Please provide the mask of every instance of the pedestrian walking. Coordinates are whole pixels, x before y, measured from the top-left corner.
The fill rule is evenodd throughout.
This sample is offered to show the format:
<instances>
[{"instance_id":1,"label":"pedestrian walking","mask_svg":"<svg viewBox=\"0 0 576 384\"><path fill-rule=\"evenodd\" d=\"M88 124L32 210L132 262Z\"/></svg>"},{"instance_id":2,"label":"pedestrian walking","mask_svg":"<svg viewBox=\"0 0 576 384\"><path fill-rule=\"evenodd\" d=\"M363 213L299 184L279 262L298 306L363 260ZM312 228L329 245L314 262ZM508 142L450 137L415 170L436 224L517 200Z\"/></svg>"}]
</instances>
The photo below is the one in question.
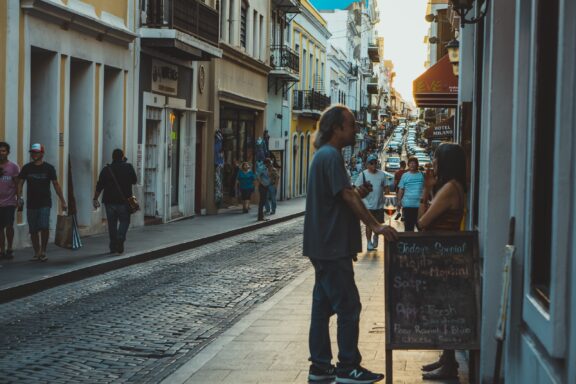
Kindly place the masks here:
<instances>
[{"instance_id":1,"label":"pedestrian walking","mask_svg":"<svg viewBox=\"0 0 576 384\"><path fill-rule=\"evenodd\" d=\"M420 204L420 217L417 223L418 231L459 231L464 214L466 186L466 158L464 150L460 145L452 143L443 143L436 149L433 161L433 173L427 173L425 185ZM424 372L422 376L424 380L447 380L458 379L458 364L456 360L454 350L444 350L439 360L433 363L422 366ZM427 200L432 192L433 196L431 203Z\"/></svg>"},{"instance_id":2,"label":"pedestrian walking","mask_svg":"<svg viewBox=\"0 0 576 384\"><path fill-rule=\"evenodd\" d=\"M269 188L271 181L269 174L269 168L271 165L271 161L269 158L265 158L262 164L257 171L257 175L259 195L258 213L257 220L260 221L264 221L264 208L268 200L268 196Z\"/></svg>"},{"instance_id":3,"label":"pedestrian walking","mask_svg":"<svg viewBox=\"0 0 576 384\"><path fill-rule=\"evenodd\" d=\"M0 259L13 259L13 253L14 223L15 211L18 200L16 196L17 192L17 180L20 170L18 165L8 160L10 152L10 145L5 142L0 142Z\"/></svg>"},{"instance_id":4,"label":"pedestrian walking","mask_svg":"<svg viewBox=\"0 0 576 384\"><path fill-rule=\"evenodd\" d=\"M19 201L23 204L21 198L24 181L27 183L27 193L26 197L28 226L34 251L34 255L32 260L47 261L46 249L49 235L49 225L52 202L50 187L51 183L60 201L61 207L64 212L68 209L60 186L58 182L55 167L44 161L45 149L43 145L39 143L31 144L29 151L32 161L23 166L18 176L17 196Z\"/></svg>"},{"instance_id":5,"label":"pedestrian walking","mask_svg":"<svg viewBox=\"0 0 576 384\"><path fill-rule=\"evenodd\" d=\"M276 214L277 200L277 189L279 181L279 174L278 170L275 165L271 162L268 166L268 170L270 178L270 184L268 188L268 198L267 203L265 207L265 211L267 211L272 215Z\"/></svg>"},{"instance_id":6,"label":"pedestrian walking","mask_svg":"<svg viewBox=\"0 0 576 384\"><path fill-rule=\"evenodd\" d=\"M366 183L370 184L371 190L363 200L364 204L375 219L379 222L384 222L384 194L388 192L393 182L393 175L378 169L377 166L378 157L373 154L368 156L367 161L367 169L362 172L356 179L354 184L358 187ZM379 241L379 235L371 230L370 226L366 225L365 231L367 242L367 251L372 251L377 249Z\"/></svg>"},{"instance_id":7,"label":"pedestrian walking","mask_svg":"<svg viewBox=\"0 0 576 384\"><path fill-rule=\"evenodd\" d=\"M309 339L310 358L309 381L322 381L336 379L336 383L370 383L382 380L385 375L372 372L360 365L362 357L358 348L359 326L361 304L358 290L354 279L353 262L361 248L360 219L376 233L383 234L390 241L397 239L395 230L376 221L361 200L369 192L364 188L353 188L346 172L341 151L343 147L355 144L356 130L354 115L345 105L334 105L322 114L314 144L317 149L310 168L306 202L306 212L304 224L303 255L309 257L315 271ZM332 357L329 329L330 316L337 314L338 362L336 368L332 364Z\"/></svg>"},{"instance_id":8,"label":"pedestrian walking","mask_svg":"<svg viewBox=\"0 0 576 384\"><path fill-rule=\"evenodd\" d=\"M407 172L406 167L406 162L403 160L401 160L400 163L400 169L395 172L394 175L394 191L398 192L398 186L400 181L403 174Z\"/></svg>"},{"instance_id":9,"label":"pedestrian walking","mask_svg":"<svg viewBox=\"0 0 576 384\"><path fill-rule=\"evenodd\" d=\"M255 175L252 171L248 162L243 162L240 170L238 173L236 183L240 190L240 194L242 202L243 209L243 213L247 213L250 208L250 202L251 196L254 190L254 183L256 179Z\"/></svg>"},{"instance_id":10,"label":"pedestrian walking","mask_svg":"<svg viewBox=\"0 0 576 384\"><path fill-rule=\"evenodd\" d=\"M128 163L121 149L115 149L112 154L112 163L105 166L100 172L93 198L93 205L96 210L100 205L98 198L103 190L103 196L102 201L105 206L109 237L109 247L110 253L115 253L122 254L124 251L124 244L126 240L126 236L131 219L127 198L132 196L132 187L137 181L137 177L134 169L132 165Z\"/></svg>"},{"instance_id":11,"label":"pedestrian walking","mask_svg":"<svg viewBox=\"0 0 576 384\"><path fill-rule=\"evenodd\" d=\"M402 209L402 214L404 219L405 231L414 231L418 216L418 210L423 189L424 189L424 174L418 170L418 159L415 157L410 157L408 161L408 171L403 174L398 186L399 188L397 199L398 203Z\"/></svg>"}]
</instances>

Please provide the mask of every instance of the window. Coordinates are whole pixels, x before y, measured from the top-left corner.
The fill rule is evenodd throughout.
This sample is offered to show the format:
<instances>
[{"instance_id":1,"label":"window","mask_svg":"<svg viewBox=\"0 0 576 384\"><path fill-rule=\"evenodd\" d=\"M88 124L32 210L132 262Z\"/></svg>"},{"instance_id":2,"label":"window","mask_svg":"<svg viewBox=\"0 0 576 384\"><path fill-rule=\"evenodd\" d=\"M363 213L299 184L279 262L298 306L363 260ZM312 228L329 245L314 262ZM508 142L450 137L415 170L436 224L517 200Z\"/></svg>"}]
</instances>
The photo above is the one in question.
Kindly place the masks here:
<instances>
[{"instance_id":1,"label":"window","mask_svg":"<svg viewBox=\"0 0 576 384\"><path fill-rule=\"evenodd\" d=\"M253 46L252 56L256 57L258 54L258 43L259 39L258 38L257 25L256 21L258 17L258 15L257 11L254 11L253 14L252 25L253 29L252 38L252 48Z\"/></svg>"},{"instance_id":2,"label":"window","mask_svg":"<svg viewBox=\"0 0 576 384\"><path fill-rule=\"evenodd\" d=\"M246 48L247 38L247 19L248 5L244 2L242 2L241 7L240 29L240 43L241 47Z\"/></svg>"},{"instance_id":3,"label":"window","mask_svg":"<svg viewBox=\"0 0 576 384\"><path fill-rule=\"evenodd\" d=\"M259 38L260 48L260 52L258 57L261 61L265 57L265 53L266 47L265 47L267 34L265 28L264 18L263 15L260 15L260 23L259 21L260 29L260 34Z\"/></svg>"},{"instance_id":4,"label":"window","mask_svg":"<svg viewBox=\"0 0 576 384\"><path fill-rule=\"evenodd\" d=\"M558 43L558 0L539 0L538 5L538 23L536 35L537 50L536 61L536 85L535 100L534 155L532 189L533 200L532 209L532 239L531 292L545 308L549 308L550 300L552 229L553 181L553 174L549 166L549 160L553 159L556 124L556 86Z\"/></svg>"}]
</instances>

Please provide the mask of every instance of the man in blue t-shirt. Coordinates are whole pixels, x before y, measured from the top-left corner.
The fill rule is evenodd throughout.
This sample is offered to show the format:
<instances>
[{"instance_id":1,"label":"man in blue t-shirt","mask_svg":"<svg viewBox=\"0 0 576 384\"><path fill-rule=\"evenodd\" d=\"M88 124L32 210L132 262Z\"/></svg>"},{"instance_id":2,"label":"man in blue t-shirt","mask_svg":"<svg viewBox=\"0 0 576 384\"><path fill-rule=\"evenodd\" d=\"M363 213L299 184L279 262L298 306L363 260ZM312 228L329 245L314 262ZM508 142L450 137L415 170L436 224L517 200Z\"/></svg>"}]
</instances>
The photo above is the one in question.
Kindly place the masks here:
<instances>
[{"instance_id":1,"label":"man in blue t-shirt","mask_svg":"<svg viewBox=\"0 0 576 384\"><path fill-rule=\"evenodd\" d=\"M359 294L354 280L353 261L361 250L360 219L376 233L391 241L398 237L394 229L379 222L369 213L361 199L369 193L365 185L358 189L352 187L345 166L341 151L343 147L355 144L356 130L354 116L348 108L342 105L335 105L326 110L321 117L314 145L317 149L310 167L309 175L304 226L303 254L310 258L315 270L315 280L309 338L310 359L309 381L328 381L337 377L337 382L356 383L370 383L382 380L384 375L371 372L360 366L361 355L358 349L359 321L361 306ZM338 317L338 367L333 367L329 327L329 319L335 313Z\"/></svg>"}]
</instances>

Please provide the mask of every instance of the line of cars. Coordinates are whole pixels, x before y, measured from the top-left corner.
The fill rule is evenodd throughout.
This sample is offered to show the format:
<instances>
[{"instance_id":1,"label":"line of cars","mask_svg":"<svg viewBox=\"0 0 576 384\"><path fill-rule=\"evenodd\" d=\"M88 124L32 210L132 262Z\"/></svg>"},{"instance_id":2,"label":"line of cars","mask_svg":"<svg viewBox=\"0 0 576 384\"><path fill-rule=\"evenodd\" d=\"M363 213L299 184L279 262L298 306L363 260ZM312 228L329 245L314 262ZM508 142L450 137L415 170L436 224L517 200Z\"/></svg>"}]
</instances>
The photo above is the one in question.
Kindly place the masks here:
<instances>
[{"instance_id":1,"label":"line of cars","mask_svg":"<svg viewBox=\"0 0 576 384\"><path fill-rule=\"evenodd\" d=\"M388 156L385 166L385 170L389 172L394 172L400 169L400 165L402 150L404 146L408 156L417 158L420 166L426 167L428 163L431 164L431 159L426 148L419 146L417 138L418 134L415 123L409 123L408 127L404 124L400 124L396 126L387 145L386 149Z\"/></svg>"}]
</instances>

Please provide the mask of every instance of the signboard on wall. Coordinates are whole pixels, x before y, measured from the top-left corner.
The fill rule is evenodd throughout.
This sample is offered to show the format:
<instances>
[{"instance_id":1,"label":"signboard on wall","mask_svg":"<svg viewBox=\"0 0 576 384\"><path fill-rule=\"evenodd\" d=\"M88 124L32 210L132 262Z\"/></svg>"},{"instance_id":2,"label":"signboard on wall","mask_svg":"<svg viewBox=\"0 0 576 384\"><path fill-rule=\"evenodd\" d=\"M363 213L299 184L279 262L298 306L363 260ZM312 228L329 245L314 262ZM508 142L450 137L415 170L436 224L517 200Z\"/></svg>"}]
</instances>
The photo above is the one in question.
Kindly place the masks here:
<instances>
[{"instance_id":1,"label":"signboard on wall","mask_svg":"<svg viewBox=\"0 0 576 384\"><path fill-rule=\"evenodd\" d=\"M152 78L151 87L152 91L169 95L177 95L178 87L178 66L166 63L159 60L152 60Z\"/></svg>"}]
</instances>

